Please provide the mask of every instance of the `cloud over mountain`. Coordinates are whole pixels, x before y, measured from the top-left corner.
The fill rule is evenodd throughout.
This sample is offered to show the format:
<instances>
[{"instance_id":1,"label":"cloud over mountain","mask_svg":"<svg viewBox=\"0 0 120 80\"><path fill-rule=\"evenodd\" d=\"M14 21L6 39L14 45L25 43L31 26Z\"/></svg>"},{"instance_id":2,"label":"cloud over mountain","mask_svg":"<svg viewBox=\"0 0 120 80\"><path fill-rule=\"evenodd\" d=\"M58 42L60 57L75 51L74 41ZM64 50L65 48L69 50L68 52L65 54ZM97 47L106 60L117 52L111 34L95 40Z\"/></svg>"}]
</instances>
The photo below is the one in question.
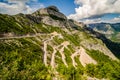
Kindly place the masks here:
<instances>
[{"instance_id":1,"label":"cloud over mountain","mask_svg":"<svg viewBox=\"0 0 120 80\"><path fill-rule=\"evenodd\" d=\"M77 8L75 8L75 14L72 14L67 17L69 18L73 18L71 19L79 20L85 18L92 17L97 15L100 16L98 15L103 15L109 13L120 13L119 4L120 6L120 0L75 0L75 4L79 5L79 7Z\"/></svg>"},{"instance_id":2,"label":"cloud over mountain","mask_svg":"<svg viewBox=\"0 0 120 80\"><path fill-rule=\"evenodd\" d=\"M31 1L35 2L38 0L2 0L7 2L0 2L0 13L13 15L16 14L20 13L24 13L29 14L27 13L31 13L36 9L29 7L31 6L26 4L29 3ZM44 5L40 4L38 5L41 7Z\"/></svg>"}]
</instances>

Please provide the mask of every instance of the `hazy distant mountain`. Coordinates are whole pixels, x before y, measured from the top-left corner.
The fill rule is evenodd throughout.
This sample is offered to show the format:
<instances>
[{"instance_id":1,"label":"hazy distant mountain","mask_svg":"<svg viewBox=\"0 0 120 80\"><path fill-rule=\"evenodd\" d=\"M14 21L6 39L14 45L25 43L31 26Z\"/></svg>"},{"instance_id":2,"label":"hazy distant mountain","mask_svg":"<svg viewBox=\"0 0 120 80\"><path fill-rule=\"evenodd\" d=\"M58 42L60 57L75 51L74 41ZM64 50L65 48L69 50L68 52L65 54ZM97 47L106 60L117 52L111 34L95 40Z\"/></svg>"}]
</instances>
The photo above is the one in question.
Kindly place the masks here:
<instances>
[{"instance_id":1,"label":"hazy distant mountain","mask_svg":"<svg viewBox=\"0 0 120 80\"><path fill-rule=\"evenodd\" d=\"M89 24L88 27L89 27L96 31L100 33L105 34L106 37L111 40L116 42L120 42L120 23L113 24L107 23L98 23L94 24Z\"/></svg>"}]
</instances>

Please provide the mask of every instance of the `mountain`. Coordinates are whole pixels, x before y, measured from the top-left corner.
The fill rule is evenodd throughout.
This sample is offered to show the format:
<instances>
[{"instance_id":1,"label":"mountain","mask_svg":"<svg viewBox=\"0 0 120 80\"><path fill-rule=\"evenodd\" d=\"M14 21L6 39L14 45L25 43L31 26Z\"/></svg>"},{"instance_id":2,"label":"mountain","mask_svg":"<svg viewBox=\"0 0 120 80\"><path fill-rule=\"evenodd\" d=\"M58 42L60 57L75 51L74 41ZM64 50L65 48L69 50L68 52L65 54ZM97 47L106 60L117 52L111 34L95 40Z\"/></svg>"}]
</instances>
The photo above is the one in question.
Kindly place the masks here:
<instances>
[{"instance_id":1,"label":"mountain","mask_svg":"<svg viewBox=\"0 0 120 80\"><path fill-rule=\"evenodd\" d=\"M94 24L88 24L88 28L89 27L102 34L103 34L109 39L115 42L120 42L120 23L116 23L112 24L108 23L96 23Z\"/></svg>"},{"instance_id":2,"label":"mountain","mask_svg":"<svg viewBox=\"0 0 120 80\"><path fill-rule=\"evenodd\" d=\"M120 44L115 44L109 40L102 34L96 32L90 28L86 27L86 25L82 23L76 22L77 21L67 19L67 17L59 11L57 7L53 6L48 6L50 7L40 9L35 12L32 14L24 14L10 15L0 14L0 79L3 80L17 80L15 79L22 80L75 80L93 80L97 79L114 80L118 80L120 77L120 66L119 57L120 55L118 51L120 50ZM115 47L113 47L110 45L116 46L115 49L111 50Z\"/></svg>"}]
</instances>

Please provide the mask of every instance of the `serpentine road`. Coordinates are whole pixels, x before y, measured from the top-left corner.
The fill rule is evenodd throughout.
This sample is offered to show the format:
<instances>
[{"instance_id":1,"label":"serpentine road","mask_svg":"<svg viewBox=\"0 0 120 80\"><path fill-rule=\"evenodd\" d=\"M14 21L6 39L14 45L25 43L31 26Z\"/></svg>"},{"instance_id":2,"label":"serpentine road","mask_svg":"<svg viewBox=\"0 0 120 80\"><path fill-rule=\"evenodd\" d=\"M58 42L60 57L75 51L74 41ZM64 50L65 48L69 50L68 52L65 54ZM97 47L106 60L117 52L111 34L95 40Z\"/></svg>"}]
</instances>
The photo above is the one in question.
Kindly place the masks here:
<instances>
[{"instance_id":1,"label":"serpentine road","mask_svg":"<svg viewBox=\"0 0 120 80\"><path fill-rule=\"evenodd\" d=\"M50 35L50 37L44 40L43 41L43 48L44 54L43 61L46 67L48 65L47 62L47 54L48 56L47 45L48 45L50 41L52 41L54 37L62 38L64 37L60 34L56 32L53 32L48 34L42 33L30 34L19 36L15 35L17 36L4 37L0 37L0 40L14 39L25 38L29 38L36 37L37 40L39 40L39 38L37 38L37 36L46 35ZM77 65L76 60L75 62L75 57L79 56L79 60L84 67L85 65L90 63L97 64L97 62L93 59L85 52L84 48L80 47L80 49L75 50L75 52L70 56L72 60L73 66L76 67ZM53 51L50 64L51 64L52 68L55 68L55 55L57 51L59 51L62 58L62 60L65 66L68 67L67 63L65 59L66 58L64 53L64 49L69 47L66 47L71 44L67 41L64 41L63 43L57 46L53 46ZM61 49L57 49L61 46L62 46Z\"/></svg>"},{"instance_id":2,"label":"serpentine road","mask_svg":"<svg viewBox=\"0 0 120 80\"><path fill-rule=\"evenodd\" d=\"M35 37L41 35L47 35L49 34L41 33L35 33L37 34L33 34L29 35L30 34L26 35L19 36L15 35L17 36L4 37L0 37L0 40L13 39L26 38Z\"/></svg>"}]
</instances>

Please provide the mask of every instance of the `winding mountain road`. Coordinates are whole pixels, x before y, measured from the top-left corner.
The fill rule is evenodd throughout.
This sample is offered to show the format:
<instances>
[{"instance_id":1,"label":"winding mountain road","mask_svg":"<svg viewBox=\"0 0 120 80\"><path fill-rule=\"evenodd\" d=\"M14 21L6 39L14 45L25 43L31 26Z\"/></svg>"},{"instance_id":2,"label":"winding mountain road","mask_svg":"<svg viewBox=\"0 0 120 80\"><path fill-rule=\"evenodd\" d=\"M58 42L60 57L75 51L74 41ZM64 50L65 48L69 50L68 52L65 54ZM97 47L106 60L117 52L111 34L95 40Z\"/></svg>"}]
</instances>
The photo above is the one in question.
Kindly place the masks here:
<instances>
[{"instance_id":1,"label":"winding mountain road","mask_svg":"<svg viewBox=\"0 0 120 80\"><path fill-rule=\"evenodd\" d=\"M73 67L74 65L75 69L77 64L74 58L79 55L80 57L80 49L78 50L75 51L77 52L74 52L71 56Z\"/></svg>"},{"instance_id":2,"label":"winding mountain road","mask_svg":"<svg viewBox=\"0 0 120 80\"><path fill-rule=\"evenodd\" d=\"M51 37L47 39L43 42L44 44L44 49L43 47L44 52L44 56L43 61L46 67L47 65L47 45L49 42L49 41L53 40L54 37L58 36L59 38L63 38L62 35L57 33L58 32L54 32L50 34L51 36ZM53 54L52 57L52 61L51 64L53 68L54 66L54 61L53 63L55 54L57 52L53 47L54 51L52 54Z\"/></svg>"},{"instance_id":3,"label":"winding mountain road","mask_svg":"<svg viewBox=\"0 0 120 80\"><path fill-rule=\"evenodd\" d=\"M84 67L87 65L85 64L91 64L89 63L97 64L97 62L89 56L86 52L84 48L80 47L80 49L76 49L76 53L75 51L71 56L72 62L74 67L76 68L77 63L76 63L74 58L78 56L79 56L79 60Z\"/></svg>"},{"instance_id":4,"label":"winding mountain road","mask_svg":"<svg viewBox=\"0 0 120 80\"><path fill-rule=\"evenodd\" d=\"M41 35L48 35L50 34L41 33L38 33L34 34L30 34L19 36L15 35L15 36L4 37L0 37L0 40L13 39L26 38L30 38L35 37Z\"/></svg>"},{"instance_id":5,"label":"winding mountain road","mask_svg":"<svg viewBox=\"0 0 120 80\"><path fill-rule=\"evenodd\" d=\"M15 39L25 38L29 38L36 37L36 40L41 41L37 36L45 35L49 35L49 38L42 40L43 42L43 46L44 44L43 48L44 54L43 59L43 63L44 61L45 66L48 66L47 59L48 53L47 49L47 45L51 45L48 43L53 40L54 40L54 37L62 38L64 37L60 34L56 32L53 32L49 34L42 33L30 34L19 36L14 36L4 37L0 37L0 40ZM79 56L79 60L83 66L86 66L86 64L90 64L91 63L96 64L98 63L94 60L86 53L84 48L80 47L80 49L76 49L74 53L69 57L71 57L73 66L76 68L77 62L76 64L75 57ZM62 61L67 68L68 66L68 65L65 58L66 58L65 54L64 53L64 49L69 47L66 47L71 44L67 41L64 41L64 42L57 46L52 46L53 48L52 57L51 55L51 60L50 64L52 68L55 68L55 56L57 52L58 51L59 51L62 59Z\"/></svg>"}]
</instances>

